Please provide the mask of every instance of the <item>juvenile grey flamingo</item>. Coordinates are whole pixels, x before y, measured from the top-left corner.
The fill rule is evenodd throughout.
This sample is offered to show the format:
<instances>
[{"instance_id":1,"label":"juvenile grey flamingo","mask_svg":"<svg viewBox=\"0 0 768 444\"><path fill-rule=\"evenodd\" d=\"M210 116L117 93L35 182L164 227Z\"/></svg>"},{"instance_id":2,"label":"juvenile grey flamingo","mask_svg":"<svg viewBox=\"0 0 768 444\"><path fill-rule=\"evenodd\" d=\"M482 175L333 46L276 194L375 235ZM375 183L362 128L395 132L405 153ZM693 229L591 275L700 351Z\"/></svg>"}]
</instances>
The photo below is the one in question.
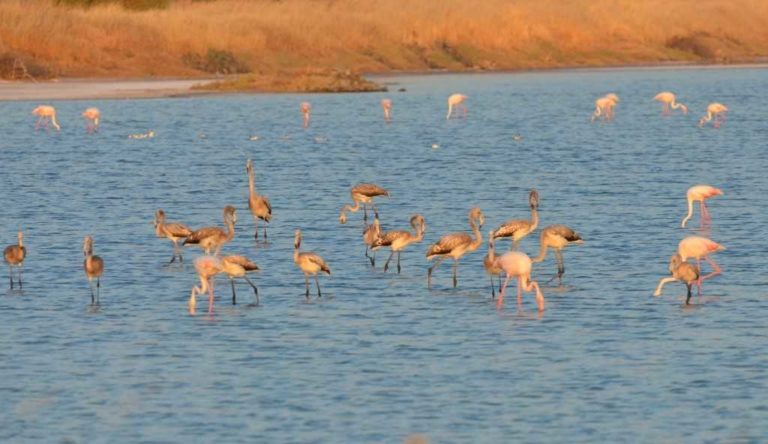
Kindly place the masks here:
<instances>
[{"instance_id":1,"label":"juvenile grey flamingo","mask_svg":"<svg viewBox=\"0 0 768 444\"><path fill-rule=\"evenodd\" d=\"M661 296L663 287L667 283L677 281L682 281L687 286L687 294L686 305L689 305L692 294L691 288L693 284L698 282L699 278L699 269L692 264L683 261L681 256L678 252L671 256L669 266L669 270L672 275L671 277L662 278L659 282L653 296ZM700 287L699 288L699 296L701 296Z\"/></svg>"},{"instance_id":2,"label":"juvenile grey flamingo","mask_svg":"<svg viewBox=\"0 0 768 444\"><path fill-rule=\"evenodd\" d=\"M454 260L453 269L453 287L457 287L457 269L460 258L467 253L475 251L482 243L482 235L480 230L484 223L484 216L482 212L479 208L475 207L469 211L468 218L469 224L473 232L474 238L468 234L461 232L448 234L441 237L438 242L429 247L426 254L428 260L438 258L435 262L428 270L428 288L431 288L431 277L434 270L445 258L449 257Z\"/></svg>"},{"instance_id":3,"label":"juvenile grey flamingo","mask_svg":"<svg viewBox=\"0 0 768 444\"><path fill-rule=\"evenodd\" d=\"M272 215L272 208L267 197L256 193L255 186L254 172L251 160L247 159L246 168L249 180L249 198L248 205L256 224L256 228L254 237L258 240L258 220L260 219L265 222L263 235L266 242L267 236L266 224L267 224L271 221Z\"/></svg>"},{"instance_id":4,"label":"juvenile grey flamingo","mask_svg":"<svg viewBox=\"0 0 768 444\"><path fill-rule=\"evenodd\" d=\"M562 249L571 244L579 244L583 243L583 239L572 229L564 225L551 225L546 227L541 231L540 238L540 251L538 256L531 261L535 263L542 262L546 256L547 248L553 248L557 264L557 273L549 282L557 278L561 287L562 285L562 277L565 272L564 257L563 259Z\"/></svg>"},{"instance_id":5,"label":"juvenile grey flamingo","mask_svg":"<svg viewBox=\"0 0 768 444\"><path fill-rule=\"evenodd\" d=\"M23 262L27 254L27 250L23 243L23 232L19 231L17 234L17 244L7 246L4 250L4 260L9 266L10 289L14 289L13 272L13 267L19 268L18 279L19 288L21 289L23 284Z\"/></svg>"},{"instance_id":6,"label":"juvenile grey flamingo","mask_svg":"<svg viewBox=\"0 0 768 444\"><path fill-rule=\"evenodd\" d=\"M531 211L531 220L517 219L509 220L505 222L494 231L493 238L509 237L512 241L510 247L511 250L517 250L519 245L519 241L531 233L538 227L539 219L537 211L539 203L539 196L536 190L532 189L529 194L529 204Z\"/></svg>"},{"instance_id":7,"label":"juvenile grey flamingo","mask_svg":"<svg viewBox=\"0 0 768 444\"><path fill-rule=\"evenodd\" d=\"M375 262L376 250L373 250L373 255L371 256L368 255L368 251L373 247L375 243L378 239L381 234L381 230L379 218L377 212L375 212L374 217L374 222L366 227L363 232L363 240L366 245L365 255L370 261L372 266L375 266Z\"/></svg>"},{"instance_id":8,"label":"juvenile grey flamingo","mask_svg":"<svg viewBox=\"0 0 768 444\"><path fill-rule=\"evenodd\" d=\"M493 234L493 230L489 231L488 246L488 252L484 258L483 263L485 269L490 278L492 294L492 298L495 298L495 285L493 279L494 276L498 276L499 292L501 292L501 280L500 274L502 270L497 263L497 257L495 253L495 248Z\"/></svg>"},{"instance_id":9,"label":"juvenile grey flamingo","mask_svg":"<svg viewBox=\"0 0 768 444\"><path fill-rule=\"evenodd\" d=\"M89 282L92 300L92 304L97 303L98 305L100 289L100 277L102 276L104 269L104 262L99 256L93 255L93 238L89 235L84 238L83 250L85 258L83 266L87 278ZM96 281L96 293L94 297L93 282L94 278Z\"/></svg>"},{"instance_id":10,"label":"juvenile grey flamingo","mask_svg":"<svg viewBox=\"0 0 768 444\"><path fill-rule=\"evenodd\" d=\"M389 197L389 192L385 189L377 185L370 183L361 183L356 185L350 190L350 194L354 203L354 207L347 204L342 207L339 218L339 221L342 225L346 223L347 219L346 212L357 212L360 208L360 204L362 203L364 214L364 221L367 221L367 204L370 204L375 212L376 208L372 200L377 196L384 196Z\"/></svg>"},{"instance_id":11,"label":"juvenile grey flamingo","mask_svg":"<svg viewBox=\"0 0 768 444\"><path fill-rule=\"evenodd\" d=\"M183 245L192 245L196 244L205 251L205 255L209 255L213 251L216 256L219 256L222 246L233 239L236 220L236 209L228 204L223 211L224 224L228 227L226 232L218 227L205 227L194 231L184 239Z\"/></svg>"},{"instance_id":12,"label":"juvenile grey flamingo","mask_svg":"<svg viewBox=\"0 0 768 444\"><path fill-rule=\"evenodd\" d=\"M296 265L303 273L305 278L306 298L309 299L309 276L313 275L315 279L317 288L317 296L322 297L317 274L322 271L331 276L331 270L321 256L313 252L300 252L300 246L302 237L301 230L296 230L294 244L294 254L293 258Z\"/></svg>"},{"instance_id":13,"label":"juvenile grey flamingo","mask_svg":"<svg viewBox=\"0 0 768 444\"><path fill-rule=\"evenodd\" d=\"M410 224L414 231L414 233L404 230L399 230L389 231L381 235L375 242L373 247L375 251L383 247L389 247L391 252L384 266L384 272L388 271L388 266L394 254L397 253L397 269L399 274L401 270L400 260L401 252L409 245L422 241L425 230L425 219L421 214L415 214L410 219Z\"/></svg>"},{"instance_id":14,"label":"juvenile grey flamingo","mask_svg":"<svg viewBox=\"0 0 768 444\"><path fill-rule=\"evenodd\" d=\"M223 273L228 275L231 284L232 292L232 304L236 305L236 296L234 280L236 278L242 278L253 288L256 299L256 305L260 305L258 289L254 283L245 275L249 272L260 270L258 266L246 257L241 255L229 255L222 257L221 261Z\"/></svg>"},{"instance_id":15,"label":"juvenile grey flamingo","mask_svg":"<svg viewBox=\"0 0 768 444\"><path fill-rule=\"evenodd\" d=\"M164 237L168 239L173 243L174 251L171 261L168 263L173 263L178 255L180 262L183 262L182 252L178 244L179 240L183 239L192 234L192 231L189 227L182 223L176 222L165 222L165 214L162 209L158 209L155 214L154 225L157 238L158 237Z\"/></svg>"}]
</instances>

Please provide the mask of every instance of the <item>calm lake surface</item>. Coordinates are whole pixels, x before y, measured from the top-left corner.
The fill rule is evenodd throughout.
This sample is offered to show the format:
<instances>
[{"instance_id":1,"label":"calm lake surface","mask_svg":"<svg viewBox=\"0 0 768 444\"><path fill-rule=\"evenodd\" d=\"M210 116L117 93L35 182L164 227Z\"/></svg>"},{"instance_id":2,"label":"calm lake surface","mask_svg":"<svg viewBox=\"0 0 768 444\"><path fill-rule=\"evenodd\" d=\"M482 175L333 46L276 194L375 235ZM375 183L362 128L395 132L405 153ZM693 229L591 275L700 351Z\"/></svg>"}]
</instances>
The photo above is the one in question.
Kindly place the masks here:
<instances>
[{"instance_id":1,"label":"calm lake surface","mask_svg":"<svg viewBox=\"0 0 768 444\"><path fill-rule=\"evenodd\" d=\"M445 75L383 78L393 92L387 94L245 95L146 100L56 101L62 132L33 131L35 102L0 102L0 194L3 198L0 245L14 244L16 231L23 228L27 250L24 291L9 290L6 276L0 294L0 442L398 442L411 433L424 433L434 442L760 442L768 435L768 291L767 258L768 154L766 147L768 70L746 69L576 71L512 74ZM431 291L427 289L425 250L444 233L469 230L466 212L476 204L486 215L483 237L506 219L530 217L526 194L532 186L539 190L541 226L563 222L578 231L587 242L565 249L565 288L542 285L548 308L540 317L530 293L519 311L512 297L497 311L482 264L487 245L461 260L458 289L452 289L450 260L436 270ZM235 238L223 251L248 255L263 269L253 277L261 292L261 306L253 306L250 287L239 283L239 305L231 306L228 279L217 277L215 312L207 315L207 298L199 298L196 317L186 312L190 289L197 281L192 262L201 250L187 247L183 266L167 266L172 243L154 236L153 211L163 207L170 221L182 221L195 228L221 224L222 207L229 203L239 209ZM390 189L391 198L377 201L384 229L407 229L410 214L423 213L427 226L424 242L403 252L401 275L380 271L389 251L381 250L375 271L364 256L362 213L353 213L345 226L338 223L339 208L350 201L349 188L359 182L373 182ZM669 283L662 298L651 296L681 238L700 233L728 247L713 257L724 273L704 283L704 296L684 308L685 286ZM332 268L333 277L322 276L323 299L305 302L303 277L292 261L294 229L303 229L303 249L319 252ZM270 197L274 212L267 246L253 241L254 223L247 206L246 158L254 159L257 189ZM686 230L678 227L686 209L685 190L698 182L719 186L726 193L708 201L714 224L700 232L698 211ZM82 239L88 233L95 238L95 252L105 260L100 307L92 307L83 268ZM611 91L621 96L614 122L589 124L594 99ZM708 102L724 102L731 110L721 129L696 127ZM663 118L653 95L671 89L692 111ZM446 121L446 97L453 92L468 94L469 118ZM103 124L98 134L86 135L80 114L88 105L102 108ZM532 275L543 284L556 270L552 252ZM299 102L312 101L312 127L302 129ZM393 123L384 125L379 100L393 99ZM520 243L530 256L538 253L538 232ZM155 130L154 139L131 140L128 134Z\"/></svg>"}]
</instances>

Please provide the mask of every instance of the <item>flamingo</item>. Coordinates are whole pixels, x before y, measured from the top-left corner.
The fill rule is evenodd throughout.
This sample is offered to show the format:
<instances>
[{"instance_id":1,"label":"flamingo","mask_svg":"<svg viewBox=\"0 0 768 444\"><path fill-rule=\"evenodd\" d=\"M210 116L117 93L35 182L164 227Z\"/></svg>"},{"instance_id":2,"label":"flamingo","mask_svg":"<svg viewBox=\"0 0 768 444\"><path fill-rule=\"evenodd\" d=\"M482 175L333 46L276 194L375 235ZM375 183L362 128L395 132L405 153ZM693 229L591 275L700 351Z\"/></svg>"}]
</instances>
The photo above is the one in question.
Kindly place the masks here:
<instances>
[{"instance_id":1,"label":"flamingo","mask_svg":"<svg viewBox=\"0 0 768 444\"><path fill-rule=\"evenodd\" d=\"M543 295L537 282L531 279L532 262L529 256L522 252L512 251L504 254L496 260L497 265L506 275L497 303L497 309L503 306L505 292L509 281L513 277L517 279L517 302L519 307L522 303L522 291L530 292L535 290L535 299L539 311L543 312L545 308L545 301Z\"/></svg>"},{"instance_id":2,"label":"flamingo","mask_svg":"<svg viewBox=\"0 0 768 444\"><path fill-rule=\"evenodd\" d=\"M614 116L613 109L619 101L618 95L611 93L600 98L595 101L595 110L590 121L594 122L597 118L602 117L604 121L608 121L612 120Z\"/></svg>"},{"instance_id":3,"label":"flamingo","mask_svg":"<svg viewBox=\"0 0 768 444\"><path fill-rule=\"evenodd\" d=\"M88 133L92 133L98 130L100 122L100 110L95 107L89 107L81 114L87 122L86 128Z\"/></svg>"},{"instance_id":4,"label":"flamingo","mask_svg":"<svg viewBox=\"0 0 768 444\"><path fill-rule=\"evenodd\" d=\"M36 115L39 117L37 122L35 126L35 130L38 130L41 124L45 125L46 131L48 128L48 121L50 121L57 131L60 131L60 126L56 120L56 111L53 106L45 105L40 105L32 111L32 115Z\"/></svg>"},{"instance_id":5,"label":"flamingo","mask_svg":"<svg viewBox=\"0 0 768 444\"><path fill-rule=\"evenodd\" d=\"M446 118L448 121L451 117L454 108L461 108L463 112L463 116L467 116L467 109L465 104L464 106L464 101L469 97L462 94L456 93L449 96L448 101L448 112Z\"/></svg>"},{"instance_id":6,"label":"flamingo","mask_svg":"<svg viewBox=\"0 0 768 444\"><path fill-rule=\"evenodd\" d=\"M684 104L676 102L676 96L673 92L665 91L657 94L653 99L653 100L661 102L663 106L662 111L662 115L669 115L672 110L681 109L683 114L687 114L688 108Z\"/></svg>"},{"instance_id":7,"label":"flamingo","mask_svg":"<svg viewBox=\"0 0 768 444\"><path fill-rule=\"evenodd\" d=\"M538 226L539 220L537 210L539 202L538 192L533 188L529 194L529 203L531 210L531 220L525 220L521 219L509 220L505 222L494 231L493 238L511 237L512 242L509 249L517 250L520 240L535 230Z\"/></svg>"},{"instance_id":8,"label":"flamingo","mask_svg":"<svg viewBox=\"0 0 768 444\"><path fill-rule=\"evenodd\" d=\"M699 120L699 127L703 127L706 123L714 119L713 126L715 128L719 128L720 126L725 120L728 109L724 104L714 102L716 103L710 103L707 108L707 114Z\"/></svg>"},{"instance_id":9,"label":"flamingo","mask_svg":"<svg viewBox=\"0 0 768 444\"><path fill-rule=\"evenodd\" d=\"M104 262L99 256L93 255L93 238L89 235L84 238L83 250L85 258L83 266L87 278L89 282L92 300L92 304L98 304L98 299L100 291L100 277L102 276L104 269ZM94 298L93 281L96 278L96 294Z\"/></svg>"},{"instance_id":10,"label":"flamingo","mask_svg":"<svg viewBox=\"0 0 768 444\"><path fill-rule=\"evenodd\" d=\"M261 270L260 268L246 257L239 255L229 255L223 257L221 261L222 266L221 271L229 276L232 289L232 304L236 305L236 295L234 282L234 278L242 278L253 288L256 299L256 305L260 304L258 290L256 286L246 275L248 272Z\"/></svg>"},{"instance_id":11,"label":"flamingo","mask_svg":"<svg viewBox=\"0 0 768 444\"><path fill-rule=\"evenodd\" d=\"M550 280L558 278L560 287L562 284L562 277L565 272L564 259L562 253L562 249L571 244L579 244L583 243L583 239L572 229L564 225L551 225L546 227L541 231L540 238L540 251L538 256L531 261L535 263L542 262L546 256L547 248L553 248L558 268L557 274Z\"/></svg>"},{"instance_id":12,"label":"flamingo","mask_svg":"<svg viewBox=\"0 0 768 444\"><path fill-rule=\"evenodd\" d=\"M391 99L386 98L381 100L381 106L383 110L384 114L384 118L386 123L390 123L391 121L391 113L392 103Z\"/></svg>"},{"instance_id":13,"label":"flamingo","mask_svg":"<svg viewBox=\"0 0 768 444\"><path fill-rule=\"evenodd\" d=\"M255 183L253 167L250 159L247 159L246 168L249 180L249 196L248 205L256 224L256 228L254 237L258 239L258 219L262 219L265 223L263 235L266 242L267 237L266 224L270 222L272 217L272 208L270 204L269 199L265 196L257 194L255 190Z\"/></svg>"},{"instance_id":14,"label":"flamingo","mask_svg":"<svg viewBox=\"0 0 768 444\"><path fill-rule=\"evenodd\" d=\"M224 224L228 227L226 232L218 227L205 227L197 230L188 235L182 245L198 244L205 252L208 256L213 249L218 257L222 246L232 240L234 236L234 229L236 221L236 209L228 204L223 211Z\"/></svg>"},{"instance_id":15,"label":"flamingo","mask_svg":"<svg viewBox=\"0 0 768 444\"><path fill-rule=\"evenodd\" d=\"M302 114L303 118L303 127L306 128L308 127L310 122L311 104L308 102L302 102L300 105L300 110Z\"/></svg>"},{"instance_id":16,"label":"flamingo","mask_svg":"<svg viewBox=\"0 0 768 444\"><path fill-rule=\"evenodd\" d=\"M195 259L194 266L200 281L200 287L193 286L188 304L190 314L194 314L196 306L196 295L207 292L209 293L209 313L213 311L214 294L213 277L217 274L222 272L224 266L222 260L215 256L205 255Z\"/></svg>"},{"instance_id":17,"label":"flamingo","mask_svg":"<svg viewBox=\"0 0 768 444\"><path fill-rule=\"evenodd\" d=\"M681 223L681 227L684 228L687 222L693 215L693 205L695 201L700 201L701 222L702 226L707 222L711 221L709 213L705 204L705 200L718 195L723 195L722 190L711 186L702 184L690 187L686 192L688 207L688 212Z\"/></svg>"},{"instance_id":18,"label":"flamingo","mask_svg":"<svg viewBox=\"0 0 768 444\"><path fill-rule=\"evenodd\" d=\"M684 263L688 258L695 258L697 261L697 265L699 277L697 283L699 294L701 293L702 282L715 276L721 273L721 269L713 260L709 258L709 255L719 251L725 250L725 247L707 238L699 236L689 236L680 241L677 252ZM705 276L701 276L701 259L705 259L713 268L712 272Z\"/></svg>"},{"instance_id":19,"label":"flamingo","mask_svg":"<svg viewBox=\"0 0 768 444\"><path fill-rule=\"evenodd\" d=\"M373 198L377 196L384 196L389 197L389 192L385 189L377 185L370 183L361 183L356 185L350 190L350 194L354 203L354 207L347 204L342 207L339 218L340 224L345 224L347 220L346 214L348 211L353 212L357 212L360 208L360 204L363 203L364 217L364 221L367 221L367 204L370 203L374 211L376 211L375 205L373 203Z\"/></svg>"},{"instance_id":20,"label":"flamingo","mask_svg":"<svg viewBox=\"0 0 768 444\"><path fill-rule=\"evenodd\" d=\"M331 275L331 270L321 256L313 252L299 252L302 237L301 230L296 230L295 234L293 259L298 268L303 272L305 278L306 298L309 299L309 276L314 275L317 288L318 297L322 297L317 274L321 271Z\"/></svg>"},{"instance_id":21,"label":"flamingo","mask_svg":"<svg viewBox=\"0 0 768 444\"><path fill-rule=\"evenodd\" d=\"M363 240L366 245L365 255L370 261L372 266L375 266L375 257L376 253L374 249L373 257L368 255L368 250L373 247L375 243L378 239L381 234L380 221L379 222L378 212L375 212L374 218L374 222L366 227L363 232Z\"/></svg>"},{"instance_id":22,"label":"flamingo","mask_svg":"<svg viewBox=\"0 0 768 444\"><path fill-rule=\"evenodd\" d=\"M493 236L494 230L489 231L488 246L488 252L484 258L483 265L490 278L492 294L492 298L495 298L495 285L493 280L493 276L497 276L499 280L499 292L501 289L500 274L502 270L497 263L497 257L495 254L494 240Z\"/></svg>"},{"instance_id":23,"label":"flamingo","mask_svg":"<svg viewBox=\"0 0 768 444\"><path fill-rule=\"evenodd\" d=\"M165 223L165 214L162 209L158 209L155 214L154 225L157 238L158 237L165 237L173 243L174 247L174 252L171 261L168 263L173 263L178 255L180 262L183 262L183 258L181 250L178 245L178 241L192 235L192 230L187 225L177 222Z\"/></svg>"},{"instance_id":24,"label":"flamingo","mask_svg":"<svg viewBox=\"0 0 768 444\"><path fill-rule=\"evenodd\" d=\"M130 139L140 139L153 138L155 135L155 131L151 130L145 133L137 133L131 134L127 137Z\"/></svg>"},{"instance_id":25,"label":"flamingo","mask_svg":"<svg viewBox=\"0 0 768 444\"><path fill-rule=\"evenodd\" d=\"M19 271L18 282L20 290L22 288L23 266L23 262L26 256L27 250L23 243L23 232L19 231L17 234L17 244L7 246L4 250L4 260L9 266L10 289L14 289L13 272L12 274L13 267L18 267Z\"/></svg>"},{"instance_id":26,"label":"flamingo","mask_svg":"<svg viewBox=\"0 0 768 444\"><path fill-rule=\"evenodd\" d=\"M482 243L482 235L480 230L484 223L484 216L482 212L479 208L475 207L469 211L468 218L469 223L474 235L474 239L468 234L461 232L448 234L443 236L427 250L426 257L430 260L437 257L436 262L428 270L428 288L431 288L431 278L433 271L446 257L450 257L454 260L453 271L453 287L457 287L457 270L459 259L467 253L475 251Z\"/></svg>"},{"instance_id":27,"label":"flamingo","mask_svg":"<svg viewBox=\"0 0 768 444\"><path fill-rule=\"evenodd\" d=\"M425 219L421 214L415 214L410 219L410 224L414 231L414 234L408 231L402 230L389 231L380 236L374 243L373 250L375 251L382 247L389 247L391 252L384 266L384 272L388 271L388 266L394 254L397 253L397 269L399 274L401 270L400 261L401 252L409 245L422 241L425 230Z\"/></svg>"},{"instance_id":28,"label":"flamingo","mask_svg":"<svg viewBox=\"0 0 768 444\"><path fill-rule=\"evenodd\" d=\"M683 261L679 253L676 253L671 256L669 266L669 270L672 276L661 279L654 293L654 296L661 296L663 287L667 283L677 281L681 281L685 283L687 287L687 294L686 305L688 305L692 295L691 288L694 282L698 282L699 276L699 269L695 266L687 262ZM701 296L700 290L698 295Z\"/></svg>"}]
</instances>

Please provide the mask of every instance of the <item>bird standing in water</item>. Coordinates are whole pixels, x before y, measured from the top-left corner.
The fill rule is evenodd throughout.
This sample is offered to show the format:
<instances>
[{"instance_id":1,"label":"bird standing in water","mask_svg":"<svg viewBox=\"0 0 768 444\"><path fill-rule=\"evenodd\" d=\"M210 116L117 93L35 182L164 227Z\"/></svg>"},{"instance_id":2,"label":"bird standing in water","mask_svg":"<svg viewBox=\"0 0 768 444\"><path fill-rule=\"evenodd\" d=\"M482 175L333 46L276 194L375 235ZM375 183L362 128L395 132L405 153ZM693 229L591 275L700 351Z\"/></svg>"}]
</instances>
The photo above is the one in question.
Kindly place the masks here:
<instances>
[{"instance_id":1,"label":"bird standing in water","mask_svg":"<svg viewBox=\"0 0 768 444\"><path fill-rule=\"evenodd\" d=\"M428 269L428 288L431 288L431 277L434 270L445 258L449 257L454 260L453 269L453 287L457 287L457 271L459 259L467 253L475 251L482 243L482 235L480 231L484 223L484 216L482 211L476 207L471 209L468 215L469 224L473 232L474 238L468 234L461 232L448 234L441 237L438 242L429 247L426 256L428 260L437 258L436 262Z\"/></svg>"},{"instance_id":2,"label":"bird standing in water","mask_svg":"<svg viewBox=\"0 0 768 444\"><path fill-rule=\"evenodd\" d=\"M301 230L296 230L295 235L293 259L298 268L303 272L305 278L306 298L309 299L309 276L313 275L315 279L317 288L317 296L322 297L317 274L322 271L331 276L331 270L320 255L313 252L300 252L300 246L302 237Z\"/></svg>"},{"instance_id":3,"label":"bird standing in water","mask_svg":"<svg viewBox=\"0 0 768 444\"><path fill-rule=\"evenodd\" d=\"M661 296L664 285L669 282L680 281L684 282L687 288L687 294L686 305L689 305L692 294L691 288L693 284L698 282L700 273L697 267L689 263L683 261L679 253L676 253L671 256L669 266L669 270L672 276L661 279L654 293L654 296ZM699 288L699 296L701 296L700 286Z\"/></svg>"},{"instance_id":4,"label":"bird standing in water","mask_svg":"<svg viewBox=\"0 0 768 444\"><path fill-rule=\"evenodd\" d=\"M14 289L13 272L13 267L19 268L18 279L19 288L21 289L23 284L23 262L27 254L27 250L23 243L23 232L19 231L17 234L17 244L7 246L4 250L4 260L9 266L10 289Z\"/></svg>"},{"instance_id":5,"label":"bird standing in water","mask_svg":"<svg viewBox=\"0 0 768 444\"><path fill-rule=\"evenodd\" d=\"M260 219L265 222L263 234L264 240L267 241L267 234L266 225L271 221L272 215L272 208L270 204L269 199L265 196L257 194L255 188L255 181L253 168L251 160L247 159L246 168L249 180L249 196L248 205L256 224L256 228L254 236L258 240L258 220Z\"/></svg>"},{"instance_id":6,"label":"bird standing in water","mask_svg":"<svg viewBox=\"0 0 768 444\"><path fill-rule=\"evenodd\" d=\"M99 256L93 255L93 238L87 235L84 239L83 250L85 258L83 266L87 278L89 282L92 300L92 304L99 304L100 282L100 277L102 276L104 269L104 262ZM96 291L94 296L93 282L94 278L96 281Z\"/></svg>"}]
</instances>

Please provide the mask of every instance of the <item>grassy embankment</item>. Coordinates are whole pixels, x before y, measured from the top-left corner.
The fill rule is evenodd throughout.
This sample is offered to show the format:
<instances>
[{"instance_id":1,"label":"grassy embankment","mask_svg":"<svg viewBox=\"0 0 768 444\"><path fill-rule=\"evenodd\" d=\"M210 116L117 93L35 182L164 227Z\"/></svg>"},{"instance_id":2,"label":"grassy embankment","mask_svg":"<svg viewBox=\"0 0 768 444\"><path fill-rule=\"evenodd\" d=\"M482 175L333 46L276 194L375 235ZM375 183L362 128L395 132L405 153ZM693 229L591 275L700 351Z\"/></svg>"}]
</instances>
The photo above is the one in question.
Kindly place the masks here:
<instances>
[{"instance_id":1,"label":"grassy embankment","mask_svg":"<svg viewBox=\"0 0 768 444\"><path fill-rule=\"evenodd\" d=\"M363 90L376 87L355 73L436 70L505 70L542 68L631 65L671 62L712 63L752 62L768 55L768 3L764 0L490 0L479 2L460 0L307 0L259 1L121 0L130 3L159 3L163 8L144 10L126 9L118 3L98 4L88 8L56 5L53 0L3 0L0 4L0 77L22 77L21 61L32 77L204 77L214 73L251 73L219 85L215 88L290 91Z\"/></svg>"}]
</instances>

